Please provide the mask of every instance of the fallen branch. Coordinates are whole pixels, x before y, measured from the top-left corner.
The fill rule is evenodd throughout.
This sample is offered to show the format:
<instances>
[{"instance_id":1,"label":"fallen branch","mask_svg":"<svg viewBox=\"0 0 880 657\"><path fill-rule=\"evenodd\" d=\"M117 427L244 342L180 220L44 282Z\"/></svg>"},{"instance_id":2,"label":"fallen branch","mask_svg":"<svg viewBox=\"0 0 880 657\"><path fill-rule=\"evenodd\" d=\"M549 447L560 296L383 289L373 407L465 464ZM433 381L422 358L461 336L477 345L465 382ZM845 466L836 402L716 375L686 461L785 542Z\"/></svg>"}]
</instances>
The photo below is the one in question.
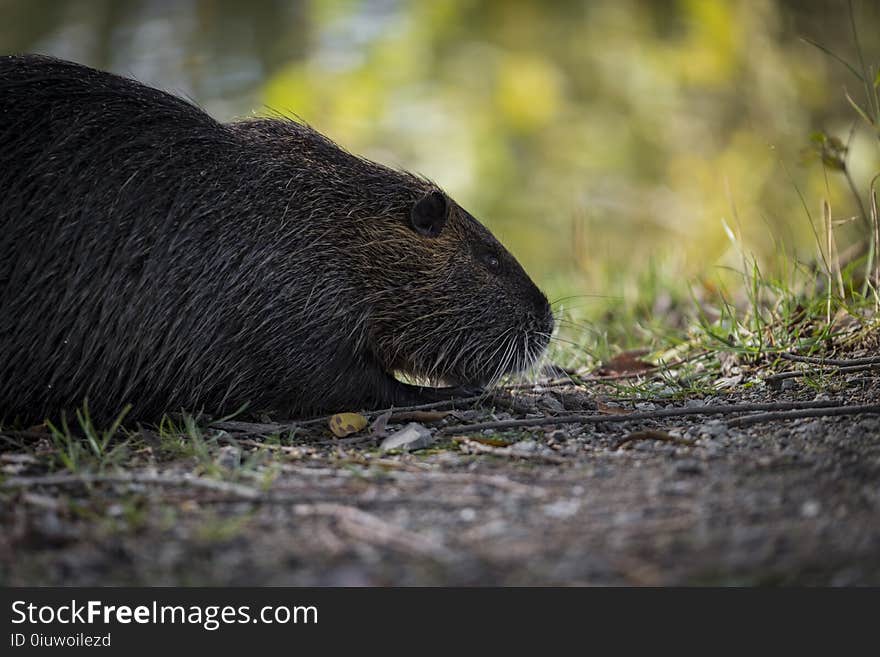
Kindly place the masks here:
<instances>
[{"instance_id":1,"label":"fallen branch","mask_svg":"<svg viewBox=\"0 0 880 657\"><path fill-rule=\"evenodd\" d=\"M798 378L810 376L836 375L860 372L865 371L880 370L880 362L873 364L869 364L850 366L837 367L825 370L821 369L814 369L784 372L771 375L764 377L763 380L767 383L773 384L786 379Z\"/></svg>"},{"instance_id":2,"label":"fallen branch","mask_svg":"<svg viewBox=\"0 0 880 657\"><path fill-rule=\"evenodd\" d=\"M786 420L815 417L838 416L865 414L880 414L880 404L868 404L865 405L838 406L798 410L761 413L732 419L726 424L730 427L735 427L780 420Z\"/></svg>"},{"instance_id":3,"label":"fallen branch","mask_svg":"<svg viewBox=\"0 0 880 657\"><path fill-rule=\"evenodd\" d=\"M804 356L788 353L779 353L780 358L794 362L798 362L843 367L859 365L880 364L880 357L868 357L848 359L838 359L808 356Z\"/></svg>"},{"instance_id":4,"label":"fallen branch","mask_svg":"<svg viewBox=\"0 0 880 657\"><path fill-rule=\"evenodd\" d=\"M800 409L810 409L836 406L839 402L831 401L812 401L810 402L788 402L708 405L693 407L679 407L632 413L627 415L606 415L602 414L545 416L538 418L515 419L446 427L440 430L440 434L463 433L470 433L478 431L562 424L589 424L629 422L679 416L698 415L719 415L763 411L774 411Z\"/></svg>"}]
</instances>

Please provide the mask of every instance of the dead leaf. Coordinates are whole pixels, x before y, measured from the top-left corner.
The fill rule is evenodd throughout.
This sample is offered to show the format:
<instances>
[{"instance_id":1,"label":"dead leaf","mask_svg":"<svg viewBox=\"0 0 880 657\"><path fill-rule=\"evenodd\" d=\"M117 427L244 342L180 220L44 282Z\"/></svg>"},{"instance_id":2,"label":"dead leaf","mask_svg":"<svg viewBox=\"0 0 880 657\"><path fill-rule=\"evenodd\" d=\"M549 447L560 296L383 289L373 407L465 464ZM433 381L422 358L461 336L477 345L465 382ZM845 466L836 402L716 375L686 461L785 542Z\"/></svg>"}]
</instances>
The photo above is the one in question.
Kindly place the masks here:
<instances>
[{"instance_id":1,"label":"dead leaf","mask_svg":"<svg viewBox=\"0 0 880 657\"><path fill-rule=\"evenodd\" d=\"M654 365L640 359L649 352L645 350L634 350L622 352L603 365L596 371L600 376L631 373L654 369Z\"/></svg>"},{"instance_id":2,"label":"dead leaf","mask_svg":"<svg viewBox=\"0 0 880 657\"><path fill-rule=\"evenodd\" d=\"M597 401L596 404L598 412L602 414L617 415L627 415L633 413L634 411L615 406L611 406L604 403L600 401Z\"/></svg>"},{"instance_id":3,"label":"dead leaf","mask_svg":"<svg viewBox=\"0 0 880 657\"><path fill-rule=\"evenodd\" d=\"M362 415L357 413L338 413L330 417L329 426L335 436L342 438L360 431L366 427L368 423L366 418Z\"/></svg>"}]
</instances>

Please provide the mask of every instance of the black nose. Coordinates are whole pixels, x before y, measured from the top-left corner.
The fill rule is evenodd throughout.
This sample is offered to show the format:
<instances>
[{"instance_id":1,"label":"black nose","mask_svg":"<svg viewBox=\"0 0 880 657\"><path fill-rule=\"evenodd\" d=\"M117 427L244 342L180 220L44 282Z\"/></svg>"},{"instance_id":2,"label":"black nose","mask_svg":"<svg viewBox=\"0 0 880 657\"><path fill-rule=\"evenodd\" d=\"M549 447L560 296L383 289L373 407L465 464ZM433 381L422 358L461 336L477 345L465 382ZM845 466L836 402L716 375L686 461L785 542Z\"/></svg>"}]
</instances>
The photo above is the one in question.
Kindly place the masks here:
<instances>
[{"instance_id":1,"label":"black nose","mask_svg":"<svg viewBox=\"0 0 880 657\"><path fill-rule=\"evenodd\" d=\"M542 293L541 297L540 310L542 316L549 317L552 321L552 315L551 308L549 302L546 297Z\"/></svg>"},{"instance_id":2,"label":"black nose","mask_svg":"<svg viewBox=\"0 0 880 657\"><path fill-rule=\"evenodd\" d=\"M552 334L554 328L555 322L549 303L545 304L544 327L544 331L548 334Z\"/></svg>"},{"instance_id":3,"label":"black nose","mask_svg":"<svg viewBox=\"0 0 880 657\"><path fill-rule=\"evenodd\" d=\"M534 285L533 290L532 299L535 317L539 324L548 334L552 331L554 323L553 317L550 305L545 295Z\"/></svg>"}]
</instances>

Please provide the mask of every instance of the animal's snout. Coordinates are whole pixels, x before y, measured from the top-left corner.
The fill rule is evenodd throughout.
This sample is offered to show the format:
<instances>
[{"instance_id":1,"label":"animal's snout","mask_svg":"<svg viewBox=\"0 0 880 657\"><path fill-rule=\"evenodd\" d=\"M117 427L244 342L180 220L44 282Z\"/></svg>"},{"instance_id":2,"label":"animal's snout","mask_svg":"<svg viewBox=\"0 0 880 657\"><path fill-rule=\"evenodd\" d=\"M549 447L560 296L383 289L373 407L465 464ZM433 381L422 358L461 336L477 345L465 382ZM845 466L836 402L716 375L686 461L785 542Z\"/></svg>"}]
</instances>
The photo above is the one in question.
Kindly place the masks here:
<instances>
[{"instance_id":1,"label":"animal's snout","mask_svg":"<svg viewBox=\"0 0 880 657\"><path fill-rule=\"evenodd\" d=\"M534 285L531 297L533 312L534 322L540 331L548 334L552 332L554 325L554 320L550 304L544 294Z\"/></svg>"}]
</instances>

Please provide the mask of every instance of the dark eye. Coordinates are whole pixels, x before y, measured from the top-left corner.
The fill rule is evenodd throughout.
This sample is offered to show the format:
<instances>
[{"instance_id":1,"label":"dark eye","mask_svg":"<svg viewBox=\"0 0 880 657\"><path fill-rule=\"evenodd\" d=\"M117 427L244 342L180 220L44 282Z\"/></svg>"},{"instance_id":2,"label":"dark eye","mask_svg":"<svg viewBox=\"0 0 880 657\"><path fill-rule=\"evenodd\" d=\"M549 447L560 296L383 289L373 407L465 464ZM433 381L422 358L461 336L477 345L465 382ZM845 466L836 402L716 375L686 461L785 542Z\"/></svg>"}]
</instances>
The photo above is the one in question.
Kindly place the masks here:
<instances>
[{"instance_id":1,"label":"dark eye","mask_svg":"<svg viewBox=\"0 0 880 657\"><path fill-rule=\"evenodd\" d=\"M486 254L483 258L484 262L489 269L493 271L498 271L500 267L500 263L499 259L495 256L491 254Z\"/></svg>"}]
</instances>

